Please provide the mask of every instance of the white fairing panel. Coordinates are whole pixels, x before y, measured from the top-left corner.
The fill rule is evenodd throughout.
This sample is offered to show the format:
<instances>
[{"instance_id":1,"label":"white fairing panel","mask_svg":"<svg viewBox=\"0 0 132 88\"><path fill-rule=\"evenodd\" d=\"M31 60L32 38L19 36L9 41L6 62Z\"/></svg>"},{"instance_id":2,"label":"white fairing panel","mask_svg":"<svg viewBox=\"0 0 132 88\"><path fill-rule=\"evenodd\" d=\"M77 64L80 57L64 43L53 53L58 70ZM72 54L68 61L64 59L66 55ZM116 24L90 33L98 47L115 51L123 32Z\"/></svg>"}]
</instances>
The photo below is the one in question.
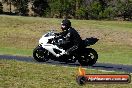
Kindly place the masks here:
<instances>
[{"instance_id":1,"label":"white fairing panel","mask_svg":"<svg viewBox=\"0 0 132 88\"><path fill-rule=\"evenodd\" d=\"M59 48L55 45L50 44L46 44L44 45L43 43L42 47L44 48L54 55L57 56L57 55L54 51L53 49L57 49L61 51L61 52L65 52L65 50Z\"/></svg>"},{"instance_id":2,"label":"white fairing panel","mask_svg":"<svg viewBox=\"0 0 132 88\"><path fill-rule=\"evenodd\" d=\"M47 36L47 34L46 34L42 36L39 41L39 44L41 44L43 48L47 50L54 55L57 56L57 55L54 51L53 49L57 49L63 52L65 52L65 50L58 48L56 45L50 44L47 43L49 39L52 39L56 36Z\"/></svg>"},{"instance_id":3,"label":"white fairing panel","mask_svg":"<svg viewBox=\"0 0 132 88\"><path fill-rule=\"evenodd\" d=\"M50 39L54 38L54 36L52 36L46 37L42 36L39 41L39 44L47 44L49 38Z\"/></svg>"}]
</instances>

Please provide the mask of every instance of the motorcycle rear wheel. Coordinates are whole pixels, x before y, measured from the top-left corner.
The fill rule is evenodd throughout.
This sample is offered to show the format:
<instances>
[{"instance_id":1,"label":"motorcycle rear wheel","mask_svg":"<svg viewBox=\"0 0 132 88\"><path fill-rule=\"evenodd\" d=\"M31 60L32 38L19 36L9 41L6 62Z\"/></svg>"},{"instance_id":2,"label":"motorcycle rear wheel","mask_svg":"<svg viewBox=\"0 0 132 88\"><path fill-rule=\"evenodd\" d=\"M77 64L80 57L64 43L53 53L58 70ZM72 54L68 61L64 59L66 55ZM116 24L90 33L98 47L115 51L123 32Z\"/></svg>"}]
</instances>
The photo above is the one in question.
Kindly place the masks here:
<instances>
[{"instance_id":1,"label":"motorcycle rear wheel","mask_svg":"<svg viewBox=\"0 0 132 88\"><path fill-rule=\"evenodd\" d=\"M37 46L33 51L33 56L36 61L41 62L45 62L49 60L48 55L48 51L44 49L40 46Z\"/></svg>"},{"instance_id":2,"label":"motorcycle rear wheel","mask_svg":"<svg viewBox=\"0 0 132 88\"><path fill-rule=\"evenodd\" d=\"M97 53L94 49L90 48L86 48L78 61L81 65L86 66L91 66L95 64L98 58L98 54Z\"/></svg>"}]
</instances>

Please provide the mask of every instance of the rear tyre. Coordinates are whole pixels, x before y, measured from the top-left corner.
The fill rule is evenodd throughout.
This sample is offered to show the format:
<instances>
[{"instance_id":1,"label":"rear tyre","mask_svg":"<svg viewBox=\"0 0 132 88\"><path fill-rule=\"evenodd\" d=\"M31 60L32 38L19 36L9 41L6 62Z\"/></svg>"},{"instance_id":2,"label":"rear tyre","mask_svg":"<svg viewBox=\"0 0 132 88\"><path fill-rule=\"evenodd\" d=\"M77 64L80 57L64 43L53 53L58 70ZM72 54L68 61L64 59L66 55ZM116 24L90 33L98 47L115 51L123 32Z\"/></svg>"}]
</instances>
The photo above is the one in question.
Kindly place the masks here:
<instances>
[{"instance_id":1,"label":"rear tyre","mask_svg":"<svg viewBox=\"0 0 132 88\"><path fill-rule=\"evenodd\" d=\"M37 46L33 51L33 56L36 61L41 62L45 62L49 60L48 55L49 52L40 46Z\"/></svg>"},{"instance_id":2,"label":"rear tyre","mask_svg":"<svg viewBox=\"0 0 132 88\"><path fill-rule=\"evenodd\" d=\"M86 48L84 51L84 52L81 56L81 57L78 61L81 65L86 66L91 66L95 64L98 58L98 54L97 53L94 49L90 48Z\"/></svg>"}]
</instances>

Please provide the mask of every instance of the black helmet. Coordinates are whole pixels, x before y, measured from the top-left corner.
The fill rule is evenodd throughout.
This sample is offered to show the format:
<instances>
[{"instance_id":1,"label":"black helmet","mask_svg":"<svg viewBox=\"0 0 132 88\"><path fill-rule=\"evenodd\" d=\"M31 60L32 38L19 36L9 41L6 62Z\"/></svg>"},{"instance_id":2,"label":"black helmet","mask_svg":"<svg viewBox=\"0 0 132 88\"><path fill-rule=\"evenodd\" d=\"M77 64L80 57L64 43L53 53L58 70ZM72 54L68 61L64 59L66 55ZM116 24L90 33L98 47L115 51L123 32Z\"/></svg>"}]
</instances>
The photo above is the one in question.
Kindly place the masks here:
<instances>
[{"instance_id":1,"label":"black helmet","mask_svg":"<svg viewBox=\"0 0 132 88\"><path fill-rule=\"evenodd\" d=\"M61 27L62 30L66 30L70 28L71 27L71 23L70 20L66 19L62 21L61 25L66 27Z\"/></svg>"}]
</instances>

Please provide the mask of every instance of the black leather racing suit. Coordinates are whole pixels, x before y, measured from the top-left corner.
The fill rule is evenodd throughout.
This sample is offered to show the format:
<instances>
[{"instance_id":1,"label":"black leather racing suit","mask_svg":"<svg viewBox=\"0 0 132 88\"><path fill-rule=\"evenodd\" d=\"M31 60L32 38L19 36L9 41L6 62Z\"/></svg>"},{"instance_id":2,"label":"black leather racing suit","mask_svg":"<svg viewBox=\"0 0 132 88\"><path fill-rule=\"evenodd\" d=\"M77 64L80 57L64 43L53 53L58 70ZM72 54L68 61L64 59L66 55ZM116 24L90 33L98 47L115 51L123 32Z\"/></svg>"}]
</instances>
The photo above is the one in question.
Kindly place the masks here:
<instances>
[{"instance_id":1,"label":"black leather racing suit","mask_svg":"<svg viewBox=\"0 0 132 88\"><path fill-rule=\"evenodd\" d=\"M66 45L67 49L66 50L67 53L69 54L73 51L77 49L78 49L78 48L80 45L82 41L81 37L80 36L76 30L74 28L70 27L69 29L60 33L59 32L60 37L63 37L64 39L63 45Z\"/></svg>"}]
</instances>

